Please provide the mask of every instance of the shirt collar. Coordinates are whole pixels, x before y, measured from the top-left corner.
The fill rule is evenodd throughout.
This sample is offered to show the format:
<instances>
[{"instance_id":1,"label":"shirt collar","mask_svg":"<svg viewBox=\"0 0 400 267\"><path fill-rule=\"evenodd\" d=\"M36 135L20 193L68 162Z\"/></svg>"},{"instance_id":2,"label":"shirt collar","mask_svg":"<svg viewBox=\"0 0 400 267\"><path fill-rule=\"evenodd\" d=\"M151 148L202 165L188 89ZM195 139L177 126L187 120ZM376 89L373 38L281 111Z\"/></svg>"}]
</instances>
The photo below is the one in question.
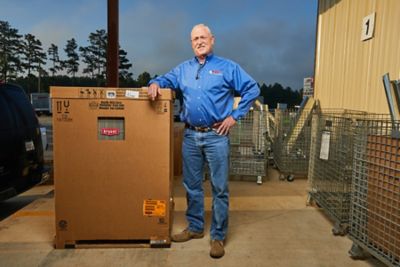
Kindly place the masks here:
<instances>
[{"instance_id":1,"label":"shirt collar","mask_svg":"<svg viewBox=\"0 0 400 267\"><path fill-rule=\"evenodd\" d=\"M209 53L206 57L205 63L206 62L210 60L214 57L214 54L213 53ZM195 56L193 59L193 60L195 63L199 63L199 61L197 57Z\"/></svg>"}]
</instances>

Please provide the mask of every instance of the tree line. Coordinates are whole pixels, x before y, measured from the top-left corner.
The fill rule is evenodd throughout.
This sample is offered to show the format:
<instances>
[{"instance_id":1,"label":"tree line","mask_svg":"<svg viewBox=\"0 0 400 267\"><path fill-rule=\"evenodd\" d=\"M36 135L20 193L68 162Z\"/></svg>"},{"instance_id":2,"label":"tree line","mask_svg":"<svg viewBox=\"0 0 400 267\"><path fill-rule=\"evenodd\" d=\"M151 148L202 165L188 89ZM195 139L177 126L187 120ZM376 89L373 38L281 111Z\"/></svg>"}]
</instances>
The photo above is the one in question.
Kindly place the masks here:
<instances>
[{"instance_id":1,"label":"tree line","mask_svg":"<svg viewBox=\"0 0 400 267\"><path fill-rule=\"evenodd\" d=\"M48 49L44 50L41 41L32 34L19 34L19 31L11 26L8 21L0 21L0 81L7 82L13 82L22 86L28 94L34 92L49 92L49 86L105 86L107 77L106 69L107 53L107 33L103 28L89 34L88 39L89 46L79 46L74 38L68 39L63 49L65 53L65 58L61 59L59 53L59 48L56 44L51 43ZM262 84L260 87L261 91L260 95L264 98L264 104L268 104L270 108L276 107L276 103L286 103L291 107L301 102L301 92L296 91L292 91L290 87L284 89L280 84L276 83L273 85L268 85ZM130 70L132 68L132 64L127 57L127 52L119 46L119 87L139 87L146 86L152 77L149 72L144 72L138 75L136 80L132 78L133 74ZM178 98L182 98L181 94L177 93Z\"/></svg>"},{"instance_id":2,"label":"tree line","mask_svg":"<svg viewBox=\"0 0 400 267\"><path fill-rule=\"evenodd\" d=\"M107 34L105 30L101 29L89 34L88 40L89 46L78 46L77 42L74 38L68 39L63 49L66 57L61 59L59 53L59 48L56 44L51 43L49 48L45 51L40 40L30 33L22 35L6 21L0 21L0 80L7 82L16 82L22 85L23 87L28 86L29 91L35 91L37 90L48 91L48 84L57 85L82 85L101 86L105 85L106 77L107 43ZM150 79L150 74L145 72L138 76L136 82L132 77L133 73L130 71L132 64L127 57L127 52L120 47L119 50L119 79L122 84L135 84L138 82L142 84ZM83 75L78 76L80 69ZM50 66L46 68L46 63Z\"/></svg>"},{"instance_id":3,"label":"tree line","mask_svg":"<svg viewBox=\"0 0 400 267\"><path fill-rule=\"evenodd\" d=\"M303 95L303 89L298 90L293 90L289 87L284 88L281 84L275 83L272 85L267 85L263 83L260 87L260 95L263 99L263 103L268 105L269 108L276 108L277 103L287 103L288 108L292 108L297 105L301 103Z\"/></svg>"}]
</instances>

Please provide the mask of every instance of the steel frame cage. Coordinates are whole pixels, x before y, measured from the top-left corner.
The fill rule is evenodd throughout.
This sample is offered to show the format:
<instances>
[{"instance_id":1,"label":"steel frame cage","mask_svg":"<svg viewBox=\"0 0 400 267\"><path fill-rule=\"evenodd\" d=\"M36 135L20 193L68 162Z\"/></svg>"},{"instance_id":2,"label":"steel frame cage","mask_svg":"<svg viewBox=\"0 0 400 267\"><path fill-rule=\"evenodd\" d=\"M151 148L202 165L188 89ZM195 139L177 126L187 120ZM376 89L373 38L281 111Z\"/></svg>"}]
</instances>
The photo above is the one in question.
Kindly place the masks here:
<instances>
[{"instance_id":1,"label":"steel frame cage","mask_svg":"<svg viewBox=\"0 0 400 267\"><path fill-rule=\"evenodd\" d=\"M268 157L268 153L270 145L268 130L269 129L268 110L264 108L266 106L258 106L251 109L245 116L240 119L230 132L230 174L233 175L257 176L257 183L262 183L262 179L267 176L268 163L267 165Z\"/></svg>"},{"instance_id":2,"label":"steel frame cage","mask_svg":"<svg viewBox=\"0 0 400 267\"><path fill-rule=\"evenodd\" d=\"M281 173L280 179L285 179L292 180L295 175L306 177L308 172L309 154L311 135L312 110L308 109L303 109L295 111L291 110L279 110L278 108L275 112L275 129L273 145L273 153L274 163Z\"/></svg>"},{"instance_id":3,"label":"steel frame cage","mask_svg":"<svg viewBox=\"0 0 400 267\"><path fill-rule=\"evenodd\" d=\"M356 258L365 251L371 254L389 266L400 266L400 141L399 137L400 127L400 121L386 120L367 120L363 121L359 121L356 131L354 150L354 161L352 185L352 193L350 215L350 229L349 236L353 241L353 245L350 251L351 255Z\"/></svg>"}]
</instances>

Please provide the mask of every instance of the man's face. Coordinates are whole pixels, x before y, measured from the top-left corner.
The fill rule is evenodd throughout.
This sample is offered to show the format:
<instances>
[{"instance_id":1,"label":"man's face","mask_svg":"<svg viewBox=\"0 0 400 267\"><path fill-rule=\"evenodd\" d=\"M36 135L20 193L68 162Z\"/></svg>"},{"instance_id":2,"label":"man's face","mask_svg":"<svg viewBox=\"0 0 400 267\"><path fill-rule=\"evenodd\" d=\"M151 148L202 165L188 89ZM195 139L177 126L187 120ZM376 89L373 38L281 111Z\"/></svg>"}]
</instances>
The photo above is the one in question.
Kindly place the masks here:
<instances>
[{"instance_id":1,"label":"man's face","mask_svg":"<svg viewBox=\"0 0 400 267\"><path fill-rule=\"evenodd\" d=\"M203 58L212 52L214 43L214 38L209 32L206 28L199 26L201 27L195 27L192 31L191 36L192 48L194 52L194 54L198 57Z\"/></svg>"}]
</instances>

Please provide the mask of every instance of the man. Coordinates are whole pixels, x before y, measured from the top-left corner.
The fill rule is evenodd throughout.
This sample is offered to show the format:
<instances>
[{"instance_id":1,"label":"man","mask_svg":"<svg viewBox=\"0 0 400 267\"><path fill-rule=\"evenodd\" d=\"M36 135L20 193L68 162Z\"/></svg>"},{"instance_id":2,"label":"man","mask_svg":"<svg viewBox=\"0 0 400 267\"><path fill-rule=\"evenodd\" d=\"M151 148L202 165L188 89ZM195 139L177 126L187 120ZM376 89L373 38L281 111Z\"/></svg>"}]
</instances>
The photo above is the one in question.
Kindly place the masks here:
<instances>
[{"instance_id":1,"label":"man","mask_svg":"<svg viewBox=\"0 0 400 267\"><path fill-rule=\"evenodd\" d=\"M191 34L191 42L195 57L182 63L166 74L158 77L149 82L148 94L150 99L155 100L157 96L162 94L160 88L168 87L182 92L184 101L181 115L181 121L185 122L185 131L182 149L183 167L183 184L187 192L187 207L186 216L189 226L182 232L171 237L173 242L184 242L194 238L202 238L204 234L204 193L202 185L204 165L208 164L213 197L212 206L212 220L210 232L211 240L210 257L219 258L224 255L224 241L226 237L228 225L229 195L228 187L229 165L229 140L228 133L238 120L246 114L255 99L259 94L259 89L257 83L237 64L229 60L213 55L213 48L215 39L207 25L200 24L193 27ZM234 92L240 93L241 99L237 109L233 110Z\"/></svg>"}]
</instances>

